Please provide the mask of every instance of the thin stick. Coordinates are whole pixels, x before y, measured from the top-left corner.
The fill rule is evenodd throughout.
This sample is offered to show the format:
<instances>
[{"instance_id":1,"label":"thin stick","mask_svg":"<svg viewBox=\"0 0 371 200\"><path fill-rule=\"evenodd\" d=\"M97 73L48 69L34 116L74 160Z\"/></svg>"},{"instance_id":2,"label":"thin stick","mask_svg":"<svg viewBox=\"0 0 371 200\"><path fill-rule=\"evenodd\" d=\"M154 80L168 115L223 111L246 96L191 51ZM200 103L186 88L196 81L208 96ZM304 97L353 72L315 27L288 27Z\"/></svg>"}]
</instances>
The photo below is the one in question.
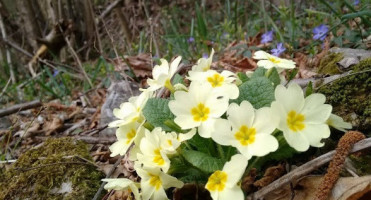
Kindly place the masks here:
<instances>
[{"instance_id":1,"label":"thin stick","mask_svg":"<svg viewBox=\"0 0 371 200\"><path fill-rule=\"evenodd\" d=\"M327 163L332 159L335 153L335 150L333 150L304 164L285 175L281 177L267 186L247 197L247 199L263 199L265 195L279 188L282 188L284 184L285 185L305 175ZM355 144L352 149L351 152L352 153L371 147L371 138L367 138Z\"/></svg>"},{"instance_id":2,"label":"thin stick","mask_svg":"<svg viewBox=\"0 0 371 200\"><path fill-rule=\"evenodd\" d=\"M106 7L106 8L100 15L96 20L98 23L107 15L116 7L124 0L116 0Z\"/></svg>"},{"instance_id":3,"label":"thin stick","mask_svg":"<svg viewBox=\"0 0 371 200\"><path fill-rule=\"evenodd\" d=\"M120 157L112 167L108 174L107 174L106 178L109 178L111 176L115 169L124 157L125 156L120 156ZM93 199L93 200L97 200L101 193L103 189L105 184L107 183L105 182L103 182L100 187L96 194L95 195Z\"/></svg>"},{"instance_id":4,"label":"thin stick","mask_svg":"<svg viewBox=\"0 0 371 200\"><path fill-rule=\"evenodd\" d=\"M40 100L35 100L33 101L24 103L15 105L8 108L2 109L0 111L0 117L6 116L11 114L16 113L20 111L25 110L42 106L42 104Z\"/></svg>"},{"instance_id":5,"label":"thin stick","mask_svg":"<svg viewBox=\"0 0 371 200\"><path fill-rule=\"evenodd\" d=\"M11 78L9 78L9 81L8 79L7 83L3 89L0 95L0 100L3 96L3 95L7 89L11 81Z\"/></svg>"},{"instance_id":6,"label":"thin stick","mask_svg":"<svg viewBox=\"0 0 371 200\"><path fill-rule=\"evenodd\" d=\"M107 28L106 25L105 21L102 18L102 22L109 38L110 38L111 43L113 47L114 53L115 51L116 58L120 58L119 57L116 47L115 47L113 38ZM128 81L127 75L124 73L123 72L124 76L124 79L127 84L125 84L127 89L128 89L128 92L129 90L132 97L134 94L131 87L130 86L129 82ZM130 44L127 45L130 46Z\"/></svg>"},{"instance_id":7,"label":"thin stick","mask_svg":"<svg viewBox=\"0 0 371 200\"><path fill-rule=\"evenodd\" d=\"M10 79L11 79L13 84L17 83L16 82L15 75L14 76L14 71L11 59L11 55L8 47L6 45L5 47L6 53L7 63L9 67L10 75ZM4 23L3 24L3 19L1 15L0 16L0 27L2 35L2 38L3 36L4 40L7 40L7 36Z\"/></svg>"},{"instance_id":8,"label":"thin stick","mask_svg":"<svg viewBox=\"0 0 371 200\"><path fill-rule=\"evenodd\" d=\"M83 74L85 78L88 82L91 88L93 88L93 85L89 77L85 71L82 65L81 61L78 56L76 52L74 50L70 42L67 37L63 34L63 31L61 27L59 25L59 28L64 37L64 39L66 42L69 49L71 53L75 59L78 65L78 66Z\"/></svg>"}]
</instances>

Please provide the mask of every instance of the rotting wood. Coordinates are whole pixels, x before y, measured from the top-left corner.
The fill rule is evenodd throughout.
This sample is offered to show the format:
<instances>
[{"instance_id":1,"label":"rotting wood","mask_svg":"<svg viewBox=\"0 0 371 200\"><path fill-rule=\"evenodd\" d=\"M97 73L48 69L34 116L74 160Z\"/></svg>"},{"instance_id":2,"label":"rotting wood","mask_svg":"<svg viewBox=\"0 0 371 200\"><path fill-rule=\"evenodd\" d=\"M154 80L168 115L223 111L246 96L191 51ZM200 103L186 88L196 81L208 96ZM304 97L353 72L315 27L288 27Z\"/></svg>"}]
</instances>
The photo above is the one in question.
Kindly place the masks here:
<instances>
[{"instance_id":1,"label":"rotting wood","mask_svg":"<svg viewBox=\"0 0 371 200\"><path fill-rule=\"evenodd\" d=\"M335 149L306 163L295 169L287 174L276 180L267 186L256 192L252 194L247 197L247 200L263 199L265 195L275 190L280 188L284 185L296 180L305 175L309 173L327 163L332 159L335 153ZM352 149L351 152L352 153L369 148L371 147L371 138L367 138L355 144Z\"/></svg>"},{"instance_id":2,"label":"rotting wood","mask_svg":"<svg viewBox=\"0 0 371 200\"><path fill-rule=\"evenodd\" d=\"M35 100L33 101L24 103L15 105L8 108L2 109L0 111L0 117L6 116L21 111L25 110L42 106L42 102L39 100Z\"/></svg>"}]
</instances>

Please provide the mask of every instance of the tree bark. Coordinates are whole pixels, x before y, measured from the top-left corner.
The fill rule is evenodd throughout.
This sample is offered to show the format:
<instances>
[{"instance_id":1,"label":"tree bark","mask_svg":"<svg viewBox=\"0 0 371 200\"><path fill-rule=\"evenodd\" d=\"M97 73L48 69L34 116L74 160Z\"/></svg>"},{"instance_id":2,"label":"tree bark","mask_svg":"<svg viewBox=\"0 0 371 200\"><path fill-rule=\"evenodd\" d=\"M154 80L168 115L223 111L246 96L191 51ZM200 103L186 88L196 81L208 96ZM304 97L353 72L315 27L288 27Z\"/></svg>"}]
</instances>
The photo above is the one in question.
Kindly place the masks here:
<instances>
[{"instance_id":1,"label":"tree bark","mask_svg":"<svg viewBox=\"0 0 371 200\"><path fill-rule=\"evenodd\" d=\"M37 22L35 13L29 0L16 0L16 3L18 11L19 16L21 21L18 23L22 29L28 43L35 52L38 48L38 45L36 41L36 38L41 37L41 31L37 25L36 21Z\"/></svg>"}]
</instances>

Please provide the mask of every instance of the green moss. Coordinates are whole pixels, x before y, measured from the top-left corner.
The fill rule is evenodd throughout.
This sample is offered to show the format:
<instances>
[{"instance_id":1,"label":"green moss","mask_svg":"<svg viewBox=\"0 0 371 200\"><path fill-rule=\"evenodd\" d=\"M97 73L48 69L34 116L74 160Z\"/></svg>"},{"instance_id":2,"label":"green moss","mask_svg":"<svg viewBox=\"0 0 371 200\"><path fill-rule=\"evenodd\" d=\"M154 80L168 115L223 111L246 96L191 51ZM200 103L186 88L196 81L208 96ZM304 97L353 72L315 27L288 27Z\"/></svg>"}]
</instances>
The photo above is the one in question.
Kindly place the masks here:
<instances>
[{"instance_id":1,"label":"green moss","mask_svg":"<svg viewBox=\"0 0 371 200\"><path fill-rule=\"evenodd\" d=\"M329 75L337 74L341 73L336 63L342 60L344 56L343 55L342 53L330 53L323 58L321 59L318 71L318 73L323 74L331 74Z\"/></svg>"},{"instance_id":2,"label":"green moss","mask_svg":"<svg viewBox=\"0 0 371 200\"><path fill-rule=\"evenodd\" d=\"M354 165L357 170L357 174L360 176L370 175L371 173L371 155L367 155L359 156L350 155L350 159L352 160Z\"/></svg>"},{"instance_id":3,"label":"green moss","mask_svg":"<svg viewBox=\"0 0 371 200\"><path fill-rule=\"evenodd\" d=\"M101 172L97 171L95 166L85 161L81 158L92 161L86 144L80 141L76 141L71 138L61 138L57 139L48 139L41 147L30 150L21 155L15 164L1 176L0 185L1 190L0 199L77 199L92 199L92 198L100 186L100 181L103 176ZM67 194L53 194L49 192L54 188L59 188L63 182L72 182L72 192Z\"/></svg>"},{"instance_id":4,"label":"green moss","mask_svg":"<svg viewBox=\"0 0 371 200\"><path fill-rule=\"evenodd\" d=\"M353 74L339 79L331 83L320 88L318 92L323 93L327 97L327 102L333 106L333 112L338 115L342 116L345 120L352 123L353 129L357 129L366 133L371 133L371 70L371 58L361 61L358 65L354 66Z\"/></svg>"}]
</instances>

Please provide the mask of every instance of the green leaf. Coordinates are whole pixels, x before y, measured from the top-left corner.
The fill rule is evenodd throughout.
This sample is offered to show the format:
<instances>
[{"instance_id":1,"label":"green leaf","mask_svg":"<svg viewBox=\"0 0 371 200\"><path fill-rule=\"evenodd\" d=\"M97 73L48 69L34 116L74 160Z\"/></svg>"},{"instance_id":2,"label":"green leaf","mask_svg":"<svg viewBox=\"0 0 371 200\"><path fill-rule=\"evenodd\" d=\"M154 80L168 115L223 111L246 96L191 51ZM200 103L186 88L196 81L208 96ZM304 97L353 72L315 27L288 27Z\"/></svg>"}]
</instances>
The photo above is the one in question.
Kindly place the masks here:
<instances>
[{"instance_id":1,"label":"green leaf","mask_svg":"<svg viewBox=\"0 0 371 200\"><path fill-rule=\"evenodd\" d=\"M197 29L198 33L201 37L201 38L205 40L207 36L207 30L206 25L201 12L199 7L196 3L196 9L197 25Z\"/></svg>"},{"instance_id":2,"label":"green leaf","mask_svg":"<svg viewBox=\"0 0 371 200\"><path fill-rule=\"evenodd\" d=\"M173 120L175 117L171 112L168 106L169 101L168 99L156 98L150 98L143 109L143 114L148 122L155 127L162 127L163 130L168 131L173 131L169 127L165 125L165 121L168 120Z\"/></svg>"},{"instance_id":3,"label":"green leaf","mask_svg":"<svg viewBox=\"0 0 371 200\"><path fill-rule=\"evenodd\" d=\"M215 157L213 157L202 152L191 150L184 150L182 153L182 154L186 161L193 165L195 167L206 173L211 173L217 170L221 170L222 169L224 164L221 159L219 159Z\"/></svg>"},{"instance_id":4,"label":"green leaf","mask_svg":"<svg viewBox=\"0 0 371 200\"><path fill-rule=\"evenodd\" d=\"M268 79L274 84L274 88L275 87L281 83L281 81L280 77L276 68L272 68L268 76Z\"/></svg>"},{"instance_id":5,"label":"green leaf","mask_svg":"<svg viewBox=\"0 0 371 200\"><path fill-rule=\"evenodd\" d=\"M212 156L218 156L218 153L216 149L215 143L212 139L208 138L203 138L197 134L189 140L186 142L194 148L192 148L209 155Z\"/></svg>"},{"instance_id":6,"label":"green leaf","mask_svg":"<svg viewBox=\"0 0 371 200\"><path fill-rule=\"evenodd\" d=\"M289 73L288 80L287 82L289 82L295 77L298 72L298 68L296 68L292 69Z\"/></svg>"},{"instance_id":7,"label":"green leaf","mask_svg":"<svg viewBox=\"0 0 371 200\"><path fill-rule=\"evenodd\" d=\"M306 97L312 94L313 93L313 89L312 82L310 81L307 86L306 88L305 95Z\"/></svg>"},{"instance_id":8,"label":"green leaf","mask_svg":"<svg viewBox=\"0 0 371 200\"><path fill-rule=\"evenodd\" d=\"M175 74L174 78L173 76L172 84L174 85L179 83L184 85L185 83L184 84L184 79L181 75L177 74Z\"/></svg>"},{"instance_id":9,"label":"green leaf","mask_svg":"<svg viewBox=\"0 0 371 200\"><path fill-rule=\"evenodd\" d=\"M187 183L192 182L206 183L208 179L208 173L203 172L200 170L194 167L181 156L175 156L170 158L171 164L170 168L168 172L168 173L182 181Z\"/></svg>"},{"instance_id":10,"label":"green leaf","mask_svg":"<svg viewBox=\"0 0 371 200\"><path fill-rule=\"evenodd\" d=\"M252 104L255 109L258 109L262 107L270 106L271 103L274 99L274 88L271 82L268 78L264 77L255 77L257 78L253 78L239 86L239 93L240 91L239 97L235 100L231 101L238 104L245 100L248 101Z\"/></svg>"},{"instance_id":11,"label":"green leaf","mask_svg":"<svg viewBox=\"0 0 371 200\"><path fill-rule=\"evenodd\" d=\"M252 78L260 77L264 77L265 73L266 73L266 69L262 67L258 67L254 72L251 77Z\"/></svg>"},{"instance_id":12,"label":"green leaf","mask_svg":"<svg viewBox=\"0 0 371 200\"><path fill-rule=\"evenodd\" d=\"M243 83L249 80L249 79L246 74L247 73L242 72L238 72L237 75L238 77Z\"/></svg>"}]
</instances>

